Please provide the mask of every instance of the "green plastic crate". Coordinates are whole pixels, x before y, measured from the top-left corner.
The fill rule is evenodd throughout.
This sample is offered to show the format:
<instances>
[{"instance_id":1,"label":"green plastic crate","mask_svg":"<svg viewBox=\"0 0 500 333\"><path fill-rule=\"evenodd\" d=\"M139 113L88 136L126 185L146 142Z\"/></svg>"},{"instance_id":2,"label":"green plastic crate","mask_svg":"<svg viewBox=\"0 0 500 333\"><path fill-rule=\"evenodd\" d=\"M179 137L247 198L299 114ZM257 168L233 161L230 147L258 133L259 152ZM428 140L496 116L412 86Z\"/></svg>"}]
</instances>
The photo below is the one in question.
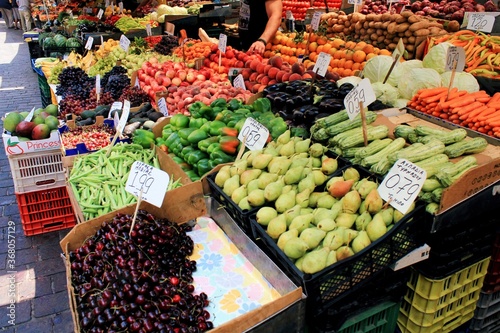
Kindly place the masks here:
<instances>
[{"instance_id":1,"label":"green plastic crate","mask_svg":"<svg viewBox=\"0 0 500 333\"><path fill-rule=\"evenodd\" d=\"M372 307L361 313L353 316L346 320L342 326L336 333L391 333L395 332L400 305L400 303L397 303L388 301Z\"/></svg>"}]
</instances>

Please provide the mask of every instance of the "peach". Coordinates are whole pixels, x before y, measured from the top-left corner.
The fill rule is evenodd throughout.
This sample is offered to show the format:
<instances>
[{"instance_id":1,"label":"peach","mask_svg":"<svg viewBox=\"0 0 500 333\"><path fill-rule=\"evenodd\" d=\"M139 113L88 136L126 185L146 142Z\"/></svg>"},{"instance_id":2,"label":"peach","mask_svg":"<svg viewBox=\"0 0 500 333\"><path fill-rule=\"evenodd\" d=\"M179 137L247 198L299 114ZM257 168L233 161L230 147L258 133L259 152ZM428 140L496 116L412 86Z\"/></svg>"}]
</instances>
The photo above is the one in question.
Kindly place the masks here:
<instances>
[{"instance_id":1,"label":"peach","mask_svg":"<svg viewBox=\"0 0 500 333\"><path fill-rule=\"evenodd\" d=\"M245 80L248 80L252 72L249 68L246 68L241 71L241 73L242 75Z\"/></svg>"},{"instance_id":2,"label":"peach","mask_svg":"<svg viewBox=\"0 0 500 333\"><path fill-rule=\"evenodd\" d=\"M166 76L170 78L170 79L174 78L176 73L174 73L176 72L172 69L166 71Z\"/></svg>"},{"instance_id":3,"label":"peach","mask_svg":"<svg viewBox=\"0 0 500 333\"><path fill-rule=\"evenodd\" d=\"M292 73L296 73L302 75L304 72L304 70L302 66L298 63L294 63L291 67L291 69Z\"/></svg>"},{"instance_id":4,"label":"peach","mask_svg":"<svg viewBox=\"0 0 500 333\"><path fill-rule=\"evenodd\" d=\"M258 75L258 73L256 72L254 72L250 75L249 80L250 81L255 82Z\"/></svg>"},{"instance_id":5,"label":"peach","mask_svg":"<svg viewBox=\"0 0 500 333\"><path fill-rule=\"evenodd\" d=\"M171 85L171 79L165 76L163 78L162 76L162 81L161 85L164 87L167 87Z\"/></svg>"},{"instance_id":6,"label":"peach","mask_svg":"<svg viewBox=\"0 0 500 333\"><path fill-rule=\"evenodd\" d=\"M282 77L282 82L284 82L289 81L290 75L290 73L285 73Z\"/></svg>"},{"instance_id":7,"label":"peach","mask_svg":"<svg viewBox=\"0 0 500 333\"><path fill-rule=\"evenodd\" d=\"M279 70L278 68L273 67L271 68L270 68L267 74L271 79L272 79L276 78L277 74L278 74Z\"/></svg>"},{"instance_id":8,"label":"peach","mask_svg":"<svg viewBox=\"0 0 500 333\"><path fill-rule=\"evenodd\" d=\"M281 70L276 74L276 78L275 76L277 82L283 82L283 76L286 74L288 74L284 71Z\"/></svg>"},{"instance_id":9,"label":"peach","mask_svg":"<svg viewBox=\"0 0 500 333\"><path fill-rule=\"evenodd\" d=\"M256 82L261 83L262 78L266 76L266 75L262 73L263 74L259 74L256 78Z\"/></svg>"},{"instance_id":10,"label":"peach","mask_svg":"<svg viewBox=\"0 0 500 333\"><path fill-rule=\"evenodd\" d=\"M182 70L181 70L177 72L177 77L183 81L185 80L187 75L186 71Z\"/></svg>"},{"instance_id":11,"label":"peach","mask_svg":"<svg viewBox=\"0 0 500 333\"><path fill-rule=\"evenodd\" d=\"M296 73L292 73L289 77L289 81L301 80L302 78L302 76L300 74Z\"/></svg>"},{"instance_id":12,"label":"peach","mask_svg":"<svg viewBox=\"0 0 500 333\"><path fill-rule=\"evenodd\" d=\"M273 66L268 64L269 65L265 65L264 72L265 74L269 74L268 73L271 68L273 68Z\"/></svg>"},{"instance_id":13,"label":"peach","mask_svg":"<svg viewBox=\"0 0 500 333\"><path fill-rule=\"evenodd\" d=\"M268 62L269 64L277 68L281 68L283 64L283 61L281 57L279 56L274 56L270 58Z\"/></svg>"},{"instance_id":14,"label":"peach","mask_svg":"<svg viewBox=\"0 0 500 333\"><path fill-rule=\"evenodd\" d=\"M247 90L251 91L252 87L253 87L253 83L249 81L245 81L245 86Z\"/></svg>"},{"instance_id":15,"label":"peach","mask_svg":"<svg viewBox=\"0 0 500 333\"><path fill-rule=\"evenodd\" d=\"M251 65L252 61L253 60L249 59L245 61L245 63L244 67L249 68L251 68Z\"/></svg>"},{"instance_id":16,"label":"peach","mask_svg":"<svg viewBox=\"0 0 500 333\"><path fill-rule=\"evenodd\" d=\"M261 64L259 60L255 59L253 60L252 60L250 64L250 68L255 71L257 70L258 65L260 65Z\"/></svg>"},{"instance_id":17,"label":"peach","mask_svg":"<svg viewBox=\"0 0 500 333\"><path fill-rule=\"evenodd\" d=\"M273 85L277 83L277 81L273 79L269 81L268 84L269 85Z\"/></svg>"},{"instance_id":18,"label":"peach","mask_svg":"<svg viewBox=\"0 0 500 333\"><path fill-rule=\"evenodd\" d=\"M259 84L254 84L251 89L252 94L253 93L257 93L259 90L259 88L263 85Z\"/></svg>"},{"instance_id":19,"label":"peach","mask_svg":"<svg viewBox=\"0 0 500 333\"><path fill-rule=\"evenodd\" d=\"M261 63L259 63L256 68L256 71L260 74L264 74L265 66L267 66Z\"/></svg>"},{"instance_id":20,"label":"peach","mask_svg":"<svg viewBox=\"0 0 500 333\"><path fill-rule=\"evenodd\" d=\"M269 84L270 78L268 76L264 76L261 80L260 82L263 86L267 86Z\"/></svg>"},{"instance_id":21,"label":"peach","mask_svg":"<svg viewBox=\"0 0 500 333\"><path fill-rule=\"evenodd\" d=\"M173 85L178 86L182 83L182 81L179 77L175 77L171 80Z\"/></svg>"},{"instance_id":22,"label":"peach","mask_svg":"<svg viewBox=\"0 0 500 333\"><path fill-rule=\"evenodd\" d=\"M312 77L312 75L311 74L306 72L306 74L305 72L302 76L303 79L311 79Z\"/></svg>"}]
</instances>

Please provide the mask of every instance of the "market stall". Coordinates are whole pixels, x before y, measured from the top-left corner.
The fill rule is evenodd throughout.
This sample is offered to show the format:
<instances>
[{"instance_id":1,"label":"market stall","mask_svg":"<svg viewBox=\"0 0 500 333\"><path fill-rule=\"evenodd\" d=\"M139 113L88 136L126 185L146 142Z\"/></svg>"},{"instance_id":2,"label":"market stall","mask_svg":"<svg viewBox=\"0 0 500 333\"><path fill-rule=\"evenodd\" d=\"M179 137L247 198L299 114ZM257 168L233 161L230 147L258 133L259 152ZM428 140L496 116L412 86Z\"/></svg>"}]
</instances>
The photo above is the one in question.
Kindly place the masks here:
<instances>
[{"instance_id":1,"label":"market stall","mask_svg":"<svg viewBox=\"0 0 500 333\"><path fill-rule=\"evenodd\" d=\"M484 84L484 80L499 81L499 39L473 22L479 19L492 23L485 11L498 11L490 4L458 3L367 2L354 4L350 14L339 10L341 2L284 2L284 22L294 16L303 31L280 31L267 44L263 54L250 54L225 43L221 18L233 16L234 3L203 3L191 6L178 2L128 13L119 5L59 7L58 22L35 37L47 57L32 60L44 89L41 107L28 112L11 112L5 117L3 138L12 171L24 233L29 236L73 228L61 242L66 264L68 290L75 331L200 332L209 331L232 332L441 332L494 332L498 326L498 220L496 212L500 190L500 91ZM192 30L180 22L195 18Z\"/></svg>"}]
</instances>

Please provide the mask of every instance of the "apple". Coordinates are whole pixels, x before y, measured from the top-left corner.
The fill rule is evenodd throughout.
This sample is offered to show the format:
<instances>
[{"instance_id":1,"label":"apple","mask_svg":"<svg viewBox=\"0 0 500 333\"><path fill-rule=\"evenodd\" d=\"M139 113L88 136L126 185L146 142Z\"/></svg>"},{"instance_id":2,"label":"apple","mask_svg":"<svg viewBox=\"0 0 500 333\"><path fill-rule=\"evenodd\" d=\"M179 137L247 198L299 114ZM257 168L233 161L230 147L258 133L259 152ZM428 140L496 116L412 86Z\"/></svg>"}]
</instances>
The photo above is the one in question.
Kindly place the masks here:
<instances>
[{"instance_id":1,"label":"apple","mask_svg":"<svg viewBox=\"0 0 500 333\"><path fill-rule=\"evenodd\" d=\"M177 73L177 77L182 81L186 80L186 78L187 74L185 70L179 70Z\"/></svg>"},{"instance_id":2,"label":"apple","mask_svg":"<svg viewBox=\"0 0 500 333\"><path fill-rule=\"evenodd\" d=\"M197 74L196 77L197 80L200 81L205 81L206 79L206 77L202 74Z\"/></svg>"},{"instance_id":3,"label":"apple","mask_svg":"<svg viewBox=\"0 0 500 333\"><path fill-rule=\"evenodd\" d=\"M156 78L154 79L158 79L158 77L162 76L166 76L166 73L163 71L160 70L156 72L154 77Z\"/></svg>"},{"instance_id":4,"label":"apple","mask_svg":"<svg viewBox=\"0 0 500 333\"><path fill-rule=\"evenodd\" d=\"M162 77L162 81L161 85L164 87L167 87L171 85L172 83L171 79L165 76Z\"/></svg>"},{"instance_id":5,"label":"apple","mask_svg":"<svg viewBox=\"0 0 500 333\"><path fill-rule=\"evenodd\" d=\"M175 71L172 69L170 69L166 71L166 76L171 79L173 79L175 76Z\"/></svg>"},{"instance_id":6,"label":"apple","mask_svg":"<svg viewBox=\"0 0 500 333\"><path fill-rule=\"evenodd\" d=\"M182 80L178 77L174 77L171 81L173 85L178 86L182 83Z\"/></svg>"},{"instance_id":7,"label":"apple","mask_svg":"<svg viewBox=\"0 0 500 333\"><path fill-rule=\"evenodd\" d=\"M189 72L186 77L187 82L190 82L191 83L195 81L196 77L194 73L193 72Z\"/></svg>"}]
</instances>

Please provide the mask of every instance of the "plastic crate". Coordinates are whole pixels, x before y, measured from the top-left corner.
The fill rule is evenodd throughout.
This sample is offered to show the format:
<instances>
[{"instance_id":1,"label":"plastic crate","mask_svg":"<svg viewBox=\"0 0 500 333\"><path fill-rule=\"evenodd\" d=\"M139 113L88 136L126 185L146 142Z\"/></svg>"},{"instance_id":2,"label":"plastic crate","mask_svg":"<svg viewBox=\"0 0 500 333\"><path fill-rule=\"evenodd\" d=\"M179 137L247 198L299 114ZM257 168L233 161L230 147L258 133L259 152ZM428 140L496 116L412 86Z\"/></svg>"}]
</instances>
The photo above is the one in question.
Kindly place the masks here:
<instances>
[{"instance_id":1,"label":"plastic crate","mask_svg":"<svg viewBox=\"0 0 500 333\"><path fill-rule=\"evenodd\" d=\"M489 264L488 271L483 284L483 291L490 293L494 293L495 292L500 291L500 231L497 230L492 252L491 259Z\"/></svg>"},{"instance_id":2,"label":"plastic crate","mask_svg":"<svg viewBox=\"0 0 500 333\"><path fill-rule=\"evenodd\" d=\"M400 304L393 302L385 302L368 309L362 313L348 318L342 327L336 332L339 333L357 333L361 332L366 333L393 333L395 330Z\"/></svg>"},{"instance_id":3,"label":"plastic crate","mask_svg":"<svg viewBox=\"0 0 500 333\"><path fill-rule=\"evenodd\" d=\"M490 331L489 328L496 327L500 326L500 292L493 293L489 293L481 292L480 298L479 298L475 312L474 317L471 321L470 325L470 329L479 332Z\"/></svg>"},{"instance_id":4,"label":"plastic crate","mask_svg":"<svg viewBox=\"0 0 500 333\"><path fill-rule=\"evenodd\" d=\"M41 153L33 153L17 155L9 155L8 158L14 183L15 192L22 193L30 192L59 187L65 186L65 177L62 159L62 155L60 150L54 150L52 151L45 151Z\"/></svg>"},{"instance_id":5,"label":"plastic crate","mask_svg":"<svg viewBox=\"0 0 500 333\"><path fill-rule=\"evenodd\" d=\"M76 222L76 218L65 186L62 187L44 190L26 193L16 193L16 197L18 204L23 229L26 236L31 236L68 228L75 226Z\"/></svg>"},{"instance_id":6,"label":"plastic crate","mask_svg":"<svg viewBox=\"0 0 500 333\"><path fill-rule=\"evenodd\" d=\"M482 285L487 270L489 258L486 258L443 279L437 280L428 278L414 270L408 284L408 289L402 303L398 320L398 325L403 333L411 333L420 332L424 333L443 332L449 332L458 327L472 318L479 298Z\"/></svg>"},{"instance_id":7,"label":"plastic crate","mask_svg":"<svg viewBox=\"0 0 500 333\"><path fill-rule=\"evenodd\" d=\"M30 55L30 58L33 59L39 58L44 56L43 50L42 49L37 39L36 41L32 41L28 42L28 46Z\"/></svg>"}]
</instances>

